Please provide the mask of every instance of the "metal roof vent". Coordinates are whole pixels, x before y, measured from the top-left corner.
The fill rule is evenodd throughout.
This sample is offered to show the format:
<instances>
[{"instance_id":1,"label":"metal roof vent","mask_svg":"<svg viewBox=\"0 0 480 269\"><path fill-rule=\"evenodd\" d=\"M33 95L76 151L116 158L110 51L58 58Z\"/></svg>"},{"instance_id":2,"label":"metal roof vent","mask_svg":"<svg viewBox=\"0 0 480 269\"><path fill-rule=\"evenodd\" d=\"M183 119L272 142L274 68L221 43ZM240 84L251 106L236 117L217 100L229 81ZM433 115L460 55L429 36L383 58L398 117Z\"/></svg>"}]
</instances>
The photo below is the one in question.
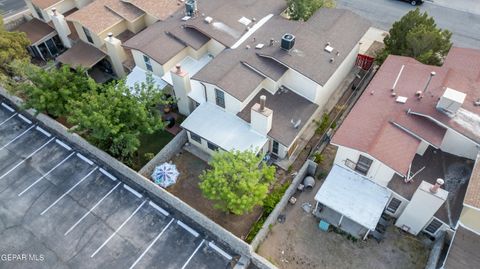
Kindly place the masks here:
<instances>
[{"instance_id":1,"label":"metal roof vent","mask_svg":"<svg viewBox=\"0 0 480 269\"><path fill-rule=\"evenodd\" d=\"M258 49L262 49L265 45L262 43L258 43L260 44L257 44L255 48Z\"/></svg>"},{"instance_id":2,"label":"metal roof vent","mask_svg":"<svg viewBox=\"0 0 480 269\"><path fill-rule=\"evenodd\" d=\"M209 16L208 16L207 17L206 16L204 20L206 23L210 23L209 24L213 22L213 18Z\"/></svg>"},{"instance_id":3,"label":"metal roof vent","mask_svg":"<svg viewBox=\"0 0 480 269\"><path fill-rule=\"evenodd\" d=\"M295 36L291 34L287 33L282 36L281 44L281 48L288 51L292 49L295 43Z\"/></svg>"},{"instance_id":4,"label":"metal roof vent","mask_svg":"<svg viewBox=\"0 0 480 269\"><path fill-rule=\"evenodd\" d=\"M294 129L298 129L301 124L301 119L300 119L296 121L293 119L291 119L291 123Z\"/></svg>"},{"instance_id":5,"label":"metal roof vent","mask_svg":"<svg viewBox=\"0 0 480 269\"><path fill-rule=\"evenodd\" d=\"M325 46L324 50L328 52L329 53L333 52L334 48L329 45Z\"/></svg>"},{"instance_id":6,"label":"metal roof vent","mask_svg":"<svg viewBox=\"0 0 480 269\"><path fill-rule=\"evenodd\" d=\"M403 96L399 96L396 98L396 102L398 103L405 104L408 98Z\"/></svg>"}]
</instances>

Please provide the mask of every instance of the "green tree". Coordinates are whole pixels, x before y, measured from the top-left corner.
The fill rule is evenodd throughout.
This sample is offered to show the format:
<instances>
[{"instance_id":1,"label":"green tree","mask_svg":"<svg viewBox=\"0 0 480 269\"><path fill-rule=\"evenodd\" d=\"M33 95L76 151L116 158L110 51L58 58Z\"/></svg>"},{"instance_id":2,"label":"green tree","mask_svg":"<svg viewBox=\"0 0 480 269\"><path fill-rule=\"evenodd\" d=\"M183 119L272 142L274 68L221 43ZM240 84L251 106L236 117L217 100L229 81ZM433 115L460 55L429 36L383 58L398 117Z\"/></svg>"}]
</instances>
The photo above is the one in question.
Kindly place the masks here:
<instances>
[{"instance_id":1,"label":"green tree","mask_svg":"<svg viewBox=\"0 0 480 269\"><path fill-rule=\"evenodd\" d=\"M21 94L26 97L25 108L34 108L40 112L44 112L54 117L68 116L67 105L70 100L75 100L80 98L81 94L87 92L95 90L97 86L96 82L87 75L85 69L79 68L72 70L69 66L65 65L59 68L52 66L48 69L44 69L30 64L25 64L21 66L27 82L23 83L21 87L17 87Z\"/></svg>"},{"instance_id":2,"label":"green tree","mask_svg":"<svg viewBox=\"0 0 480 269\"><path fill-rule=\"evenodd\" d=\"M27 38L25 33L17 32L11 32L7 31L4 27L3 19L0 15L0 82L6 83L10 74L9 64L15 60L29 60L29 56L26 48L30 45L30 41Z\"/></svg>"},{"instance_id":3,"label":"green tree","mask_svg":"<svg viewBox=\"0 0 480 269\"><path fill-rule=\"evenodd\" d=\"M220 151L214 154L210 164L212 168L203 172L200 177L201 181L199 185L205 197L211 200L215 201L215 207L223 211L230 212L239 215L249 212L256 206L262 204L268 193L270 183L274 180L275 172L275 167L266 165L263 161L261 157L256 155L253 151L234 151L230 152Z\"/></svg>"},{"instance_id":4,"label":"green tree","mask_svg":"<svg viewBox=\"0 0 480 269\"><path fill-rule=\"evenodd\" d=\"M287 13L291 20L301 20L306 21L320 8L324 6L326 1L324 0L287 0ZM330 1L326 0L328 1L326 2L332 2Z\"/></svg>"},{"instance_id":5,"label":"green tree","mask_svg":"<svg viewBox=\"0 0 480 269\"><path fill-rule=\"evenodd\" d=\"M377 58L378 62L382 63L386 58L390 54L412 57L425 64L436 65L441 65L452 45L450 40L452 35L450 31L438 28L433 18L428 16L426 12L422 13L418 8L409 12L398 21L394 23L387 36L384 38L385 48Z\"/></svg>"},{"instance_id":6,"label":"green tree","mask_svg":"<svg viewBox=\"0 0 480 269\"><path fill-rule=\"evenodd\" d=\"M165 127L156 105L163 104L168 104L172 101L164 98L164 94L153 84L153 80L150 75L146 82L136 85L133 93L123 80L107 84L100 87L96 90L89 91L84 93L77 99L70 100L68 105L69 115L68 121L76 126L75 131L86 135L89 141L106 151L113 156L127 162L132 158L133 154L138 148L140 144L139 136L142 134L150 134Z\"/></svg>"}]
</instances>

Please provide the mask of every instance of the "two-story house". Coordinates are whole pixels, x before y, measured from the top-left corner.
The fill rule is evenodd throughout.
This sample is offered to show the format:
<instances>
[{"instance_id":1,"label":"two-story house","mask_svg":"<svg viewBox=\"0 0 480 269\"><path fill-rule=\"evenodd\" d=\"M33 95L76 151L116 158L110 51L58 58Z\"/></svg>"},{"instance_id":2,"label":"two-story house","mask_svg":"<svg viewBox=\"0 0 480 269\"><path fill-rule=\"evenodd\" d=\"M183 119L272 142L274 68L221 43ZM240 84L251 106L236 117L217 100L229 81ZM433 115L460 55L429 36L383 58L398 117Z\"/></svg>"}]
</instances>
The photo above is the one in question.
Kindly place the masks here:
<instances>
[{"instance_id":1,"label":"two-story house","mask_svg":"<svg viewBox=\"0 0 480 269\"><path fill-rule=\"evenodd\" d=\"M474 161L480 149L480 54L479 50L452 47L442 67L422 64L411 58L399 56L389 56L333 137L331 143L338 147L334 163L389 190L391 195L384 205L384 213L396 218L395 225L415 235L422 232L435 237L440 230L450 230L455 228L461 212L463 199ZM321 207L322 198L317 197ZM349 218L339 211L339 215Z\"/></svg>"}]
</instances>

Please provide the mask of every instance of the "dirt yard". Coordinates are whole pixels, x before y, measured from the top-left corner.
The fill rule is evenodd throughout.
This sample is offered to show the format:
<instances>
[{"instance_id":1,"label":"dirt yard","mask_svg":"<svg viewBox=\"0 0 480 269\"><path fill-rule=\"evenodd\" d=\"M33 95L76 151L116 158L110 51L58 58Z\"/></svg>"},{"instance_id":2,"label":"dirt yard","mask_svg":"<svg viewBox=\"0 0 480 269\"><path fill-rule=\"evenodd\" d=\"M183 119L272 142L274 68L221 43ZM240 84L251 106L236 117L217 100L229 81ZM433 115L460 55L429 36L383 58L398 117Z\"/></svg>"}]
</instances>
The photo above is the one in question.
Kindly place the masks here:
<instances>
[{"instance_id":1,"label":"dirt yard","mask_svg":"<svg viewBox=\"0 0 480 269\"><path fill-rule=\"evenodd\" d=\"M182 150L180 154L173 158L172 162L177 165L177 168L180 173L177 183L166 190L179 198L188 204L237 236L243 239L248 233L251 227L261 215L262 211L261 207L257 207L252 213L240 216L224 213L218 210L213 207L213 202L203 197L198 185L200 181L198 177L208 166L205 162L196 157L190 153Z\"/></svg>"},{"instance_id":2,"label":"dirt yard","mask_svg":"<svg viewBox=\"0 0 480 269\"><path fill-rule=\"evenodd\" d=\"M345 268L404 269L424 268L428 257L428 250L421 238L414 237L401 232L392 225L388 230L383 241L379 243L372 239L365 241L360 240L355 242L348 240L346 236L332 232L324 233L318 227L318 220L310 213L305 212L300 206L307 201L314 206L314 196L320 187L322 181L317 181L315 188L295 196L299 199L295 205L288 205L284 212L286 219L284 223L278 223L272 227L271 231L267 238L259 248L258 253L282 269L299 269L330 268L341 269ZM324 159L317 174L327 175L336 152L335 146L329 146L323 151Z\"/></svg>"}]
</instances>

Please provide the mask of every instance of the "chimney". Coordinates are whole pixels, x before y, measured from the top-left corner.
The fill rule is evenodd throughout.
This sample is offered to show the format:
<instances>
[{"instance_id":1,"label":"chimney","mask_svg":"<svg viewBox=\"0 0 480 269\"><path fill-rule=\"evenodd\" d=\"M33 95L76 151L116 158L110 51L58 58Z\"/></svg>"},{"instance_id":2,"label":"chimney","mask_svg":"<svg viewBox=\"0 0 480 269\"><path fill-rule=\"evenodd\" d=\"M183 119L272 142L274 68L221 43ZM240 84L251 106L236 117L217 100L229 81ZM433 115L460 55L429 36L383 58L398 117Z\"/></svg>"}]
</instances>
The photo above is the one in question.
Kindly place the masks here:
<instances>
[{"instance_id":1,"label":"chimney","mask_svg":"<svg viewBox=\"0 0 480 269\"><path fill-rule=\"evenodd\" d=\"M58 12L57 12L56 8L52 8L52 13L53 13L51 17L53 24L54 27L58 34L63 45L67 48L71 48L72 46L70 38L68 37L71 33L70 29L63 15Z\"/></svg>"},{"instance_id":2,"label":"chimney","mask_svg":"<svg viewBox=\"0 0 480 269\"><path fill-rule=\"evenodd\" d=\"M189 100L188 94L191 92L191 83L189 73L182 69L181 64L176 64L175 68L172 68L170 72L172 79L173 88L177 102L178 109L181 114L187 116L194 110Z\"/></svg>"},{"instance_id":3,"label":"chimney","mask_svg":"<svg viewBox=\"0 0 480 269\"><path fill-rule=\"evenodd\" d=\"M435 193L437 193L440 187L444 184L444 180L440 178L439 177L436 181L436 183L430 187L430 192Z\"/></svg>"},{"instance_id":4,"label":"chimney","mask_svg":"<svg viewBox=\"0 0 480 269\"><path fill-rule=\"evenodd\" d=\"M266 96L261 94L260 99L260 103L257 103L251 107L251 128L263 135L266 136L272 127L273 111L266 107Z\"/></svg>"},{"instance_id":5,"label":"chimney","mask_svg":"<svg viewBox=\"0 0 480 269\"><path fill-rule=\"evenodd\" d=\"M118 77L122 77L126 75L123 65L123 63L126 59L126 54L121 42L121 41L113 36L113 33L108 33L106 38L104 39L107 51L107 53L110 58L115 73Z\"/></svg>"},{"instance_id":6,"label":"chimney","mask_svg":"<svg viewBox=\"0 0 480 269\"><path fill-rule=\"evenodd\" d=\"M397 226L412 234L416 235L421 232L430 221L439 208L444 204L448 196L448 192L439 187L444 183L442 179L437 179L436 184L433 185L425 181L422 181L405 208L398 218L395 224Z\"/></svg>"}]
</instances>

